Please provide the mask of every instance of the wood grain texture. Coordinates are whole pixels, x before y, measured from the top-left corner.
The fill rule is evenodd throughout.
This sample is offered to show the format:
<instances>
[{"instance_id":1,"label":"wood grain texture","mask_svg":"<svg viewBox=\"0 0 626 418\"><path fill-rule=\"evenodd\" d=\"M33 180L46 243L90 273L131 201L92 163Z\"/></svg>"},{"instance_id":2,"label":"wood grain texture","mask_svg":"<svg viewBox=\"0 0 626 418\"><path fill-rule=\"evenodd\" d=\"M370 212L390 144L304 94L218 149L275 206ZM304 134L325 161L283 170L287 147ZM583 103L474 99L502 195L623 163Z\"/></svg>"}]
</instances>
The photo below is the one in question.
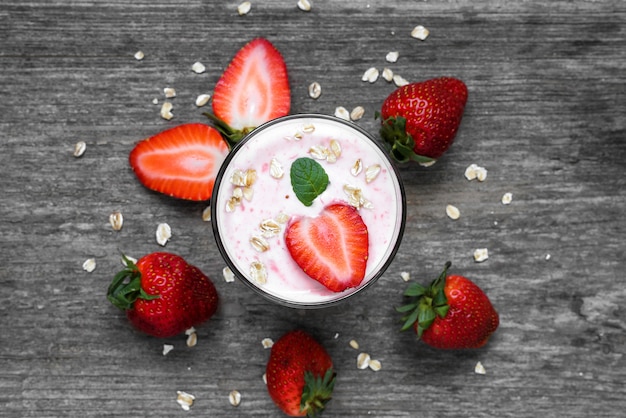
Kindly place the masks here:
<instances>
[{"instance_id":1,"label":"wood grain texture","mask_svg":"<svg viewBox=\"0 0 626 418\"><path fill-rule=\"evenodd\" d=\"M247 17L236 14L237 1L3 1L0 10L0 188L0 417L279 416L261 380L269 353L260 343L299 326L313 333L332 354L340 377L325 417L564 417L617 417L626 409L626 285L624 277L626 222L626 4L621 1L334 1L315 0L309 14L297 9L295 0L254 1ZM336 106L364 106L367 114L358 124L373 133L378 130L373 115L393 86L380 79L374 85L360 81L366 68L388 66L411 82L448 74L465 80L471 94L455 145L434 167L404 166L401 170L407 194L408 212L406 234L394 262L376 285L347 304L318 311L298 311L270 304L239 283L224 283L220 273L224 266L208 224L200 218L206 204L175 201L142 188L127 165L127 156L134 143L176 123L205 120L194 103L197 94L209 93L230 59L243 44L257 35L267 37L281 50L289 67L294 112L333 113ZM199 345L188 349L182 336L163 341L137 334L103 296L111 277L120 267L120 252L137 257L159 249L153 236L159 222L169 222L174 234L166 249L181 254L213 278L223 301L216 317L198 329ZM500 313L501 326L486 348L467 352L439 352L417 342L414 335L398 332L399 319L393 308L402 303L403 270L422 282L434 277L447 259L453 261L453 271L468 276L483 287ZM352 339L383 364L382 371L356 370L356 352L347 343ZM174 119L168 123L158 116L164 86L175 87ZM467 182L462 173L473 162L489 169L486 182ZM187 413L175 403L177 389L191 392L198 399ZM112 231L107 216L118 209L126 220L121 232ZM432 33L424 43L408 36L416 24L424 24ZM323 86L319 100L309 99L306 86L314 80ZM459 206L462 218L453 222L444 215L447 203ZM484 263L474 263L472 251L486 246L491 257ZM227 401L232 389L242 392L242 404L235 409ZM75 142L85 140L88 150L78 159L71 155ZM94 257L98 266L92 274L82 271L83 260ZM395 49L401 54L397 64L385 63L385 54ZM205 74L194 74L190 67L199 60L208 68ZM513 192L513 202L506 207L499 202L504 193ZM486 376L473 373L477 361L484 363ZM161 353L164 342L176 346L166 357ZM132 57L139 49L146 54L141 62Z\"/></svg>"}]
</instances>

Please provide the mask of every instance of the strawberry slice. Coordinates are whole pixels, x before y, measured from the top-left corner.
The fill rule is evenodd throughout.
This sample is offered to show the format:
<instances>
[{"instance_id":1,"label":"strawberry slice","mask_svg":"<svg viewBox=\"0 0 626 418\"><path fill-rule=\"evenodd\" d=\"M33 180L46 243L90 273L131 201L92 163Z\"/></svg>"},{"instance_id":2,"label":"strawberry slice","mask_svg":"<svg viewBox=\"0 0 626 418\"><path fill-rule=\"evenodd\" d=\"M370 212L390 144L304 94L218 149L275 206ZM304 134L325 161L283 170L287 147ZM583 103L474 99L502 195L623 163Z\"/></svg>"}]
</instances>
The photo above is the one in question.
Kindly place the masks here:
<instances>
[{"instance_id":1,"label":"strawberry slice","mask_svg":"<svg viewBox=\"0 0 626 418\"><path fill-rule=\"evenodd\" d=\"M244 46L235 56L215 86L212 101L213 114L205 113L214 122L217 129L233 142L237 142L249 132L258 126L268 121L288 114L290 110L290 89L286 65L281 54L267 39L257 37Z\"/></svg>"},{"instance_id":2,"label":"strawberry slice","mask_svg":"<svg viewBox=\"0 0 626 418\"><path fill-rule=\"evenodd\" d=\"M325 207L319 216L315 218L302 217L291 221L286 230L285 235L286 244L292 258L307 275L322 284L333 292L340 292L346 289L358 286L364 278L368 256L368 229L355 207L341 203L335 203Z\"/></svg>"},{"instance_id":3,"label":"strawberry slice","mask_svg":"<svg viewBox=\"0 0 626 418\"><path fill-rule=\"evenodd\" d=\"M129 162L140 182L149 189L178 198L198 201L210 199L216 176L222 163L229 152L228 145L217 130L207 125L198 123L181 124L139 142L131 152L129 156Z\"/></svg>"}]
</instances>

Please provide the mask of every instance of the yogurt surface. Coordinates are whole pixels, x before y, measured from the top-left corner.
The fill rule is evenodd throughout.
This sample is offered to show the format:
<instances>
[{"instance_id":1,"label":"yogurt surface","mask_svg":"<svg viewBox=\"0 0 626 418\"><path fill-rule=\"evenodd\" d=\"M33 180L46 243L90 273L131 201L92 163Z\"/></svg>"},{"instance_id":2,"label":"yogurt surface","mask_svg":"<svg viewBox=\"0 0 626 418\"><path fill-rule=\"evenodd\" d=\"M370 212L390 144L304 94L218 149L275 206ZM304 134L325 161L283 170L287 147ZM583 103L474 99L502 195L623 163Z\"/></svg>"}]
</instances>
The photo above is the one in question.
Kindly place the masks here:
<instances>
[{"instance_id":1,"label":"yogurt surface","mask_svg":"<svg viewBox=\"0 0 626 418\"><path fill-rule=\"evenodd\" d=\"M344 298L358 291L380 276L397 250L404 228L404 191L394 169L384 151L366 133L350 123L331 117L319 115L297 115L275 120L258 128L233 149L220 171L212 199L212 223L216 239L221 252L235 275L269 298L287 305L304 307L321 306ZM358 287L336 293L331 291L304 273L291 257L285 243L284 234L290 217L315 217L330 203L343 202L358 207L361 216L368 229L369 241L369 255L364 279ZM307 207L295 196L290 179L290 169L292 162L301 157L311 158L321 165L329 177L328 187Z\"/></svg>"}]
</instances>

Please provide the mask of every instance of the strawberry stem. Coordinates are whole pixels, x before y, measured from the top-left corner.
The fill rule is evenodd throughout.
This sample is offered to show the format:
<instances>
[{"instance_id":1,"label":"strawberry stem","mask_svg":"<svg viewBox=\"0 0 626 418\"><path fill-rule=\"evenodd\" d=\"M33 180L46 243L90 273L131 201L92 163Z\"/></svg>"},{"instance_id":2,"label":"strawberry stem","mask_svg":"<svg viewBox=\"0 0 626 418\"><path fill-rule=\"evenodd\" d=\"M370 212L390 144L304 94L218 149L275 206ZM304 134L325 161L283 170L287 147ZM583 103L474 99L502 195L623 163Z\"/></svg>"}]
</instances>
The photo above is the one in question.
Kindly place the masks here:
<instances>
[{"instance_id":1,"label":"strawberry stem","mask_svg":"<svg viewBox=\"0 0 626 418\"><path fill-rule=\"evenodd\" d=\"M393 159L400 163L405 163L410 161L414 161L422 164L433 163L435 159L425 156L420 155L414 152L415 141L410 134L406 132L406 118L399 116L392 116L383 120L379 112L375 112L375 119L381 118L382 122L380 132L382 138Z\"/></svg>"},{"instance_id":2,"label":"strawberry stem","mask_svg":"<svg viewBox=\"0 0 626 418\"><path fill-rule=\"evenodd\" d=\"M408 304L396 308L396 312L407 314L402 317L403 325L400 331L404 331L412 327L416 327L418 337L421 337L423 332L430 327L437 317L443 318L447 315L449 308L448 302L444 291L448 269L451 267L451 261L445 263L442 273L426 288L416 283L411 283L403 295L412 298Z\"/></svg>"},{"instance_id":3,"label":"strawberry stem","mask_svg":"<svg viewBox=\"0 0 626 418\"><path fill-rule=\"evenodd\" d=\"M121 255L126 266L125 268L116 274L107 291L107 298L113 305L122 310L127 310L132 309L134 302L138 299L152 300L158 298L160 295L151 295L146 293L141 286L141 273L135 263L134 263L124 255Z\"/></svg>"},{"instance_id":4,"label":"strawberry stem","mask_svg":"<svg viewBox=\"0 0 626 418\"><path fill-rule=\"evenodd\" d=\"M323 411L328 401L330 401L334 387L336 374L332 368L330 368L325 372L324 376L315 376L310 371L306 371L304 376L305 382L302 395L300 408L301 412L305 412L307 417L316 417Z\"/></svg>"},{"instance_id":5,"label":"strawberry stem","mask_svg":"<svg viewBox=\"0 0 626 418\"><path fill-rule=\"evenodd\" d=\"M227 123L223 120L213 114L208 112L204 112L203 115L210 119L213 123L214 127L219 131L226 140L230 148L240 141L250 132L255 128L245 128L242 130L237 130L233 128Z\"/></svg>"}]
</instances>

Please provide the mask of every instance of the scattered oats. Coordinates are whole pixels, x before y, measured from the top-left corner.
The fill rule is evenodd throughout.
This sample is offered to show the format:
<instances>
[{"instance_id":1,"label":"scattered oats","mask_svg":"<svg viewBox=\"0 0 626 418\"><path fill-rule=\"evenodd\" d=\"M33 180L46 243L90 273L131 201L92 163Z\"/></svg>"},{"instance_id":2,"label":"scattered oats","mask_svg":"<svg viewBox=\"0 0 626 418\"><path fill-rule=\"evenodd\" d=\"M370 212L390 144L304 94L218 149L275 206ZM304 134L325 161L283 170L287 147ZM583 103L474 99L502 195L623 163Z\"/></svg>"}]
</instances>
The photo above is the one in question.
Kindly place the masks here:
<instances>
[{"instance_id":1,"label":"scattered oats","mask_svg":"<svg viewBox=\"0 0 626 418\"><path fill-rule=\"evenodd\" d=\"M170 226L166 223L162 223L158 225L156 232L156 239L158 244L162 246L165 246L168 241L171 237L172 235Z\"/></svg>"},{"instance_id":2,"label":"scattered oats","mask_svg":"<svg viewBox=\"0 0 626 418\"><path fill-rule=\"evenodd\" d=\"M236 390L232 390L229 394L229 401L231 405L236 407L237 406L240 404L241 400L241 396L240 392Z\"/></svg>"},{"instance_id":3,"label":"scattered oats","mask_svg":"<svg viewBox=\"0 0 626 418\"><path fill-rule=\"evenodd\" d=\"M368 69L367 69L362 76L361 80L365 82L373 83L378 79L379 75L379 71L376 67L372 67Z\"/></svg>"},{"instance_id":4,"label":"scattered oats","mask_svg":"<svg viewBox=\"0 0 626 418\"><path fill-rule=\"evenodd\" d=\"M359 348L359 345L357 341L353 339L349 343L350 347L356 350L360 349Z\"/></svg>"},{"instance_id":5,"label":"scattered oats","mask_svg":"<svg viewBox=\"0 0 626 418\"><path fill-rule=\"evenodd\" d=\"M260 284L265 284L267 281L267 271L265 267L262 263L258 261L253 261L250 266L250 274L253 280Z\"/></svg>"},{"instance_id":6,"label":"scattered oats","mask_svg":"<svg viewBox=\"0 0 626 418\"><path fill-rule=\"evenodd\" d=\"M242 194L244 198L248 201L251 201L253 197L254 193L254 189L251 187L247 187L247 186L242 188Z\"/></svg>"},{"instance_id":7,"label":"scattered oats","mask_svg":"<svg viewBox=\"0 0 626 418\"><path fill-rule=\"evenodd\" d=\"M341 157L342 150L341 145L338 140L332 139L331 140L329 145L330 149L330 152L337 158Z\"/></svg>"},{"instance_id":8,"label":"scattered oats","mask_svg":"<svg viewBox=\"0 0 626 418\"><path fill-rule=\"evenodd\" d=\"M297 141L301 140L303 138L303 134L300 132L296 132L293 136L292 140L293 139Z\"/></svg>"},{"instance_id":9,"label":"scattered oats","mask_svg":"<svg viewBox=\"0 0 626 418\"><path fill-rule=\"evenodd\" d=\"M371 183L379 174L381 170L381 166L378 164L373 164L375 165L368 166L365 171L365 175L366 183Z\"/></svg>"},{"instance_id":10,"label":"scattered oats","mask_svg":"<svg viewBox=\"0 0 626 418\"><path fill-rule=\"evenodd\" d=\"M192 71L198 74L204 73L206 71L206 67L201 63L199 62L195 62L192 66Z\"/></svg>"},{"instance_id":11,"label":"scattered oats","mask_svg":"<svg viewBox=\"0 0 626 418\"><path fill-rule=\"evenodd\" d=\"M446 206L446 213L448 217L454 220L455 220L459 219L460 215L460 211L459 210L456 206L450 204Z\"/></svg>"},{"instance_id":12,"label":"scattered oats","mask_svg":"<svg viewBox=\"0 0 626 418\"><path fill-rule=\"evenodd\" d=\"M172 119L174 115L171 111L172 111L173 107L172 103L167 101L163 103L163 104L160 111L160 115L163 119L170 120Z\"/></svg>"},{"instance_id":13,"label":"scattered oats","mask_svg":"<svg viewBox=\"0 0 626 418\"><path fill-rule=\"evenodd\" d=\"M189 333L188 337L186 341L186 345L189 347L194 347L197 343L197 334L198 333L194 332L190 334Z\"/></svg>"},{"instance_id":14,"label":"scattered oats","mask_svg":"<svg viewBox=\"0 0 626 418\"><path fill-rule=\"evenodd\" d=\"M397 75L393 75L392 79L394 83L397 87L401 87L409 84L408 80L407 80L401 76L396 74Z\"/></svg>"},{"instance_id":15,"label":"scattered oats","mask_svg":"<svg viewBox=\"0 0 626 418\"><path fill-rule=\"evenodd\" d=\"M286 214L281 212L275 218L276 221L281 224L286 224L289 220L290 219L289 215Z\"/></svg>"},{"instance_id":16,"label":"scattered oats","mask_svg":"<svg viewBox=\"0 0 626 418\"><path fill-rule=\"evenodd\" d=\"M375 359L371 359L369 363L369 368L374 371L378 371L381 370L382 366L381 362L380 361Z\"/></svg>"},{"instance_id":17,"label":"scattered oats","mask_svg":"<svg viewBox=\"0 0 626 418\"><path fill-rule=\"evenodd\" d=\"M478 165L473 163L467 167L464 174L467 180L479 179L477 180L482 181L486 180L487 174L487 170L483 167L478 166Z\"/></svg>"},{"instance_id":18,"label":"scattered oats","mask_svg":"<svg viewBox=\"0 0 626 418\"><path fill-rule=\"evenodd\" d=\"M360 120L363 116L365 112L365 109L361 106L357 106L351 111L350 116L351 120L356 121L356 120Z\"/></svg>"},{"instance_id":19,"label":"scattered oats","mask_svg":"<svg viewBox=\"0 0 626 418\"><path fill-rule=\"evenodd\" d=\"M258 236L253 236L250 238L250 242L252 246L256 251L260 252L264 252L270 249L269 243L265 239L265 238Z\"/></svg>"},{"instance_id":20,"label":"scattered oats","mask_svg":"<svg viewBox=\"0 0 626 418\"><path fill-rule=\"evenodd\" d=\"M551 255L550 254L546 254L545 259L546 261L551 259Z\"/></svg>"},{"instance_id":21,"label":"scattered oats","mask_svg":"<svg viewBox=\"0 0 626 418\"><path fill-rule=\"evenodd\" d=\"M411 273L404 271L400 273L401 278L406 282L408 282L410 279L410 274Z\"/></svg>"},{"instance_id":22,"label":"scattered oats","mask_svg":"<svg viewBox=\"0 0 626 418\"><path fill-rule=\"evenodd\" d=\"M248 169L245 173L245 186L250 187L255 183L257 178L257 174L256 170L252 169Z\"/></svg>"},{"instance_id":23,"label":"scattered oats","mask_svg":"<svg viewBox=\"0 0 626 418\"><path fill-rule=\"evenodd\" d=\"M476 171L476 177L478 181L482 182L486 179L487 175L487 171L486 169L482 167L478 167L478 168Z\"/></svg>"},{"instance_id":24,"label":"scattered oats","mask_svg":"<svg viewBox=\"0 0 626 418\"><path fill-rule=\"evenodd\" d=\"M134 58L139 61L144 59L145 55L142 51L138 51L134 54Z\"/></svg>"},{"instance_id":25,"label":"scattered oats","mask_svg":"<svg viewBox=\"0 0 626 418\"><path fill-rule=\"evenodd\" d=\"M263 373L262 378L262 379L265 385L266 384L267 386L267 377L266 373Z\"/></svg>"},{"instance_id":26,"label":"scattered oats","mask_svg":"<svg viewBox=\"0 0 626 418\"><path fill-rule=\"evenodd\" d=\"M311 98L316 99L320 97L321 93L321 85L317 82L312 82L308 87L308 93Z\"/></svg>"},{"instance_id":27,"label":"scattered oats","mask_svg":"<svg viewBox=\"0 0 626 418\"><path fill-rule=\"evenodd\" d=\"M83 262L82 267L85 271L90 273L94 271L96 267L96 262L94 258L90 258L88 259Z\"/></svg>"},{"instance_id":28,"label":"scattered oats","mask_svg":"<svg viewBox=\"0 0 626 418\"><path fill-rule=\"evenodd\" d=\"M251 8L251 2L247 1L245 1L240 4L237 9L239 15L244 15L248 14Z\"/></svg>"},{"instance_id":29,"label":"scattered oats","mask_svg":"<svg viewBox=\"0 0 626 418\"><path fill-rule=\"evenodd\" d=\"M265 338L261 341L263 348L267 349L272 347L274 343L274 341L270 338Z\"/></svg>"},{"instance_id":30,"label":"scattered oats","mask_svg":"<svg viewBox=\"0 0 626 418\"><path fill-rule=\"evenodd\" d=\"M425 26L419 25L413 29L411 33L411 37L424 41L427 38L429 34L429 30L424 27Z\"/></svg>"},{"instance_id":31,"label":"scattered oats","mask_svg":"<svg viewBox=\"0 0 626 418\"><path fill-rule=\"evenodd\" d=\"M508 192L502 196L502 204L507 205L511 203L512 201L512 193Z\"/></svg>"},{"instance_id":32,"label":"scattered oats","mask_svg":"<svg viewBox=\"0 0 626 418\"><path fill-rule=\"evenodd\" d=\"M80 141L75 144L73 153L74 157L78 158L82 156L86 150L86 144L84 141Z\"/></svg>"},{"instance_id":33,"label":"scattered oats","mask_svg":"<svg viewBox=\"0 0 626 418\"><path fill-rule=\"evenodd\" d=\"M263 237L270 238L276 236L280 233L281 229L280 225L277 220L271 219L266 219L260 223L259 228L263 236Z\"/></svg>"},{"instance_id":34,"label":"scattered oats","mask_svg":"<svg viewBox=\"0 0 626 418\"><path fill-rule=\"evenodd\" d=\"M177 391L177 401L178 403L185 411L189 411L191 406L192 406L195 399L195 396L192 395L183 391Z\"/></svg>"},{"instance_id":35,"label":"scattered oats","mask_svg":"<svg viewBox=\"0 0 626 418\"><path fill-rule=\"evenodd\" d=\"M399 57L399 52L397 51L392 51L386 54L386 61L392 63L398 62L397 61Z\"/></svg>"},{"instance_id":36,"label":"scattered oats","mask_svg":"<svg viewBox=\"0 0 626 418\"><path fill-rule=\"evenodd\" d=\"M341 119L348 120L349 122L350 118L350 115L346 108L342 106L337 106L333 115Z\"/></svg>"},{"instance_id":37,"label":"scattered oats","mask_svg":"<svg viewBox=\"0 0 626 418\"><path fill-rule=\"evenodd\" d=\"M111 213L109 217L109 221L113 229L113 230L118 231L122 229L123 225L123 215L118 211Z\"/></svg>"},{"instance_id":38,"label":"scattered oats","mask_svg":"<svg viewBox=\"0 0 626 418\"><path fill-rule=\"evenodd\" d=\"M239 169L235 169L231 175L230 180L230 181L233 185L240 186L244 186L245 184L245 172Z\"/></svg>"},{"instance_id":39,"label":"scattered oats","mask_svg":"<svg viewBox=\"0 0 626 418\"><path fill-rule=\"evenodd\" d=\"M357 159L352 167L350 171L352 175L356 177L357 176L361 173L363 167L361 159Z\"/></svg>"},{"instance_id":40,"label":"scattered oats","mask_svg":"<svg viewBox=\"0 0 626 418\"><path fill-rule=\"evenodd\" d=\"M237 205L239 205L241 201L241 199L237 199L236 197L232 196L226 202L225 206L225 210L228 214L234 211Z\"/></svg>"},{"instance_id":41,"label":"scattered oats","mask_svg":"<svg viewBox=\"0 0 626 418\"><path fill-rule=\"evenodd\" d=\"M201 94L197 96L195 103L197 107L202 107L206 105L209 101L211 97L211 95L209 94Z\"/></svg>"},{"instance_id":42,"label":"scattered oats","mask_svg":"<svg viewBox=\"0 0 626 418\"><path fill-rule=\"evenodd\" d=\"M164 344L163 347L163 354L164 356L168 354L168 353L174 349L174 346L169 344Z\"/></svg>"},{"instance_id":43,"label":"scattered oats","mask_svg":"<svg viewBox=\"0 0 626 418\"><path fill-rule=\"evenodd\" d=\"M306 124L302 126L302 132L307 133L313 133L315 130L315 125L313 124Z\"/></svg>"},{"instance_id":44,"label":"scattered oats","mask_svg":"<svg viewBox=\"0 0 626 418\"><path fill-rule=\"evenodd\" d=\"M432 160L427 162L418 162L419 165L423 167L429 167L435 164L438 161L435 159Z\"/></svg>"},{"instance_id":45,"label":"scattered oats","mask_svg":"<svg viewBox=\"0 0 626 418\"><path fill-rule=\"evenodd\" d=\"M476 262L482 262L488 259L488 249L486 248L480 248L475 250L473 256Z\"/></svg>"},{"instance_id":46,"label":"scattered oats","mask_svg":"<svg viewBox=\"0 0 626 418\"><path fill-rule=\"evenodd\" d=\"M311 3L307 0L298 0L297 5L300 10L305 11L307 12L311 10Z\"/></svg>"},{"instance_id":47,"label":"scattered oats","mask_svg":"<svg viewBox=\"0 0 626 418\"><path fill-rule=\"evenodd\" d=\"M159 102L158 98L153 98L152 103L155 105L157 105Z\"/></svg>"},{"instance_id":48,"label":"scattered oats","mask_svg":"<svg viewBox=\"0 0 626 418\"><path fill-rule=\"evenodd\" d=\"M330 153L329 149L322 145L313 145L308 151L308 152L313 158L321 160L326 160L328 157Z\"/></svg>"},{"instance_id":49,"label":"scattered oats","mask_svg":"<svg viewBox=\"0 0 626 418\"><path fill-rule=\"evenodd\" d=\"M339 335L339 333L335 333L334 338L334 339L338 339Z\"/></svg>"},{"instance_id":50,"label":"scattered oats","mask_svg":"<svg viewBox=\"0 0 626 418\"><path fill-rule=\"evenodd\" d=\"M478 361L475 366L474 372L477 374L484 375L486 374L486 371L483 365L480 361Z\"/></svg>"},{"instance_id":51,"label":"scattered oats","mask_svg":"<svg viewBox=\"0 0 626 418\"><path fill-rule=\"evenodd\" d=\"M364 197L360 188L346 184L343 188L344 191L348 197L348 203L358 209L362 207L369 209L373 209L373 205L366 199Z\"/></svg>"},{"instance_id":52,"label":"scattered oats","mask_svg":"<svg viewBox=\"0 0 626 418\"><path fill-rule=\"evenodd\" d=\"M229 283L234 282L235 278L234 274L231 269L228 266L223 268L222 273L225 282Z\"/></svg>"},{"instance_id":53,"label":"scattered oats","mask_svg":"<svg viewBox=\"0 0 626 418\"><path fill-rule=\"evenodd\" d=\"M366 353L362 352L357 357L357 367L362 370L367 369L371 360L370 355Z\"/></svg>"},{"instance_id":54,"label":"scattered oats","mask_svg":"<svg viewBox=\"0 0 626 418\"><path fill-rule=\"evenodd\" d=\"M203 210L202 215L202 220L206 222L210 222L211 220L211 206L208 206Z\"/></svg>"},{"instance_id":55,"label":"scattered oats","mask_svg":"<svg viewBox=\"0 0 626 418\"><path fill-rule=\"evenodd\" d=\"M394 75L392 70L388 68L384 68L382 72L382 77L388 82L392 82L393 80Z\"/></svg>"},{"instance_id":56,"label":"scattered oats","mask_svg":"<svg viewBox=\"0 0 626 418\"><path fill-rule=\"evenodd\" d=\"M170 87L167 87L163 89L165 97L168 98L172 98L176 97L176 91L175 89Z\"/></svg>"},{"instance_id":57,"label":"scattered oats","mask_svg":"<svg viewBox=\"0 0 626 418\"><path fill-rule=\"evenodd\" d=\"M185 330L185 335L189 336L190 335L196 332L195 326L194 328L193 326Z\"/></svg>"}]
</instances>

